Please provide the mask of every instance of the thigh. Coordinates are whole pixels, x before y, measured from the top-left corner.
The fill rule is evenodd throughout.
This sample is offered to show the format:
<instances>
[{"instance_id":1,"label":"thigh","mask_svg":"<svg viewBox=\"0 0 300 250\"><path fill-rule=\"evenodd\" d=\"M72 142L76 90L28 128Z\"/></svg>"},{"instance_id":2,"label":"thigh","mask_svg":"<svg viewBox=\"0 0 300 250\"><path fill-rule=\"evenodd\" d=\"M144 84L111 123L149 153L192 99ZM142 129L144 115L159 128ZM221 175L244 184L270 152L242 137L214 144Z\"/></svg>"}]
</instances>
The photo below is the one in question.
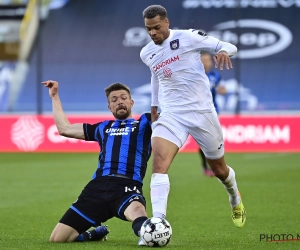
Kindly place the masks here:
<instances>
[{"instance_id":1,"label":"thigh","mask_svg":"<svg viewBox=\"0 0 300 250\"><path fill-rule=\"evenodd\" d=\"M62 223L58 223L54 229L50 237L50 242L72 242L77 238L79 234L77 230L74 229L74 228Z\"/></svg>"},{"instance_id":2,"label":"thigh","mask_svg":"<svg viewBox=\"0 0 300 250\"><path fill-rule=\"evenodd\" d=\"M145 205L135 200L131 202L129 206L125 209L124 214L124 215L128 221L132 222L136 219L140 217L148 217L147 214Z\"/></svg>"},{"instance_id":3,"label":"thigh","mask_svg":"<svg viewBox=\"0 0 300 250\"><path fill-rule=\"evenodd\" d=\"M210 113L195 113L194 126L190 128L189 132L194 139L201 148L207 159L220 159L224 154L224 146L223 135L220 123L216 112L212 112Z\"/></svg>"},{"instance_id":4,"label":"thigh","mask_svg":"<svg viewBox=\"0 0 300 250\"><path fill-rule=\"evenodd\" d=\"M104 222L113 217L113 212L110 208L110 204L108 201L113 198L113 191L114 189L112 185L109 180L104 178L96 179L89 182L84 189L76 201L72 204L70 208L84 219L90 223L95 227L99 226L103 222Z\"/></svg>"},{"instance_id":5,"label":"thigh","mask_svg":"<svg viewBox=\"0 0 300 250\"><path fill-rule=\"evenodd\" d=\"M171 142L176 145L180 149L184 144L188 137L188 129L180 122L181 118L180 114L162 113L159 117L157 121L155 121L152 125L152 138L157 137L162 138ZM162 127L166 128L165 129L164 131Z\"/></svg>"},{"instance_id":6,"label":"thigh","mask_svg":"<svg viewBox=\"0 0 300 250\"><path fill-rule=\"evenodd\" d=\"M117 193L118 197L113 204L112 208L115 212L115 217L119 218L126 221L131 218L128 218L128 211L131 215L132 210L131 213L127 208L131 207L131 208L135 207L136 208L142 208L139 206L146 208L146 201L143 195L142 186L141 184L136 181L116 177L114 178L119 179L118 182L119 189ZM127 215L126 217L125 213L127 209ZM139 205L136 203L139 203L140 205ZM135 204L134 206L131 205Z\"/></svg>"},{"instance_id":7,"label":"thigh","mask_svg":"<svg viewBox=\"0 0 300 250\"><path fill-rule=\"evenodd\" d=\"M152 146L153 156L153 170L152 168L153 173L167 173L168 170L173 160L179 149L179 145L181 145L181 143L177 137L164 126L160 124L156 126L152 136L151 142Z\"/></svg>"},{"instance_id":8,"label":"thigh","mask_svg":"<svg viewBox=\"0 0 300 250\"><path fill-rule=\"evenodd\" d=\"M69 208L64 215L63 215L58 224L56 227L58 229L55 231L59 231L60 233L64 233L64 231L69 232L73 231L74 230L80 234L85 231L87 230L94 225L89 221L73 210L74 209Z\"/></svg>"}]
</instances>

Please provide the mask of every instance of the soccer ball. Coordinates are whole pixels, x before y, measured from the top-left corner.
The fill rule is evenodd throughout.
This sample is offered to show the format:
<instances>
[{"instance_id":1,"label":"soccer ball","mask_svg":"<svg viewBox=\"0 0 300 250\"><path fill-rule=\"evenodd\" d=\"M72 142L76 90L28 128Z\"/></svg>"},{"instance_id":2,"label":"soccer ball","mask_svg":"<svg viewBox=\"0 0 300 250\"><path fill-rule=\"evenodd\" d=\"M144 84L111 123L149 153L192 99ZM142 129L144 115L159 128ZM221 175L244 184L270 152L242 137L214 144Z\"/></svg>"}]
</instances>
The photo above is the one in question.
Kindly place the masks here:
<instances>
[{"instance_id":1,"label":"soccer ball","mask_svg":"<svg viewBox=\"0 0 300 250\"><path fill-rule=\"evenodd\" d=\"M148 218L142 225L140 233L141 238L147 246L154 247L162 247L168 244L171 238L172 234L172 230L171 226L167 220L162 218L152 217L153 218Z\"/></svg>"}]
</instances>

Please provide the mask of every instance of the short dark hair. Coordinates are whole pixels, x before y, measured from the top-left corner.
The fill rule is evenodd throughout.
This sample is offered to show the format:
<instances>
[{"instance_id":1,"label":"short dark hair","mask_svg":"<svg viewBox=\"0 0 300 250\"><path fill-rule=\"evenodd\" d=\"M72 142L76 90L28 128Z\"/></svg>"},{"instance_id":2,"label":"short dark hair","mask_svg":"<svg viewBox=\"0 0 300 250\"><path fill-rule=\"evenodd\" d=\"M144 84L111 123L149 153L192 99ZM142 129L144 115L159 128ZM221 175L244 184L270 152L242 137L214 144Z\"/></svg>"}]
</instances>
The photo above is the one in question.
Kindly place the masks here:
<instances>
[{"instance_id":1,"label":"short dark hair","mask_svg":"<svg viewBox=\"0 0 300 250\"><path fill-rule=\"evenodd\" d=\"M167 12L165 8L163 6L159 5L150 5L152 6L148 6L143 12L143 18L151 19L157 16L157 15L160 16L160 19L163 19L167 18Z\"/></svg>"},{"instance_id":2,"label":"short dark hair","mask_svg":"<svg viewBox=\"0 0 300 250\"><path fill-rule=\"evenodd\" d=\"M131 94L130 89L129 87L121 83L117 82L112 84L106 88L105 89L106 96L108 99L109 94L113 91L121 90L125 90L129 95L131 99Z\"/></svg>"}]
</instances>

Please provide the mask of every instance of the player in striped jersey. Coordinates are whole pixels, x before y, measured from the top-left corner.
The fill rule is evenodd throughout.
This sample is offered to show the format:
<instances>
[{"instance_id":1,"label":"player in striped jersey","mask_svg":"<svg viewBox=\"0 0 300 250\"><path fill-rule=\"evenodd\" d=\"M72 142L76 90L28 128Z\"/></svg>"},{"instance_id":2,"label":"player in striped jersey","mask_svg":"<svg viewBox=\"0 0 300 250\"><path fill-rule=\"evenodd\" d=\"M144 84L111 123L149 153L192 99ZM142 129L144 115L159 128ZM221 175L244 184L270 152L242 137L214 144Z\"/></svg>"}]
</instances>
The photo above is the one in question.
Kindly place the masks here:
<instances>
[{"instance_id":1,"label":"player in striped jersey","mask_svg":"<svg viewBox=\"0 0 300 250\"><path fill-rule=\"evenodd\" d=\"M67 137L90 141L97 141L101 149L98 161L98 167L93 176L91 181L86 185L78 198L65 213L54 229L50 237L50 242L92 241L105 239L108 232L106 226L101 226L102 223L113 217L132 222L132 228L135 234L139 237L139 232L142 224L147 218L145 206L146 202L143 194L142 187L148 161L151 154L151 118L149 113L144 114L137 120L133 119L131 111L134 102L131 98L130 90L127 86L120 83L116 83L111 85L105 89L108 102L108 107L116 120L108 120L93 124L83 123L71 124L64 113L58 93L58 82L50 80L43 82L44 86L49 88L49 94L52 100L52 105L54 120L60 135ZM92 231L87 231L90 227L96 227Z\"/></svg>"}]
</instances>

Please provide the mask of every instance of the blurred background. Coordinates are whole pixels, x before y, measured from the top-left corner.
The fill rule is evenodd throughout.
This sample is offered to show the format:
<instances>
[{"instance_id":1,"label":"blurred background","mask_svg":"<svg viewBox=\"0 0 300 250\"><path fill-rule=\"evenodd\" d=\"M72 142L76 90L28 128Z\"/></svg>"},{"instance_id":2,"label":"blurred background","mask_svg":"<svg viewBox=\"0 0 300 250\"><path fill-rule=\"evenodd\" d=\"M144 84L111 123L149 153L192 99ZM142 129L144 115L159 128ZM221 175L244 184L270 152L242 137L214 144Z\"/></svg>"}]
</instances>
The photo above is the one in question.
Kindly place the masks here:
<instances>
[{"instance_id":1,"label":"blurred background","mask_svg":"<svg viewBox=\"0 0 300 250\"><path fill-rule=\"evenodd\" d=\"M226 87L227 93L216 97L221 115L270 115L274 116L293 115L293 124L298 123L300 107L299 81L300 77L299 50L296 46L300 44L300 28L295 24L300 23L300 2L296 0L206 0L130 0L126 1L118 0L0 0L0 119L3 125L5 119L12 116L31 115L30 121L25 117L25 122L37 125L35 115L51 115L51 100L40 82L50 79L57 80L60 84L60 96L67 114L91 115L108 114L107 105L104 88L113 82L120 82L130 86L135 102L133 111L136 115L150 110L150 72L140 59L140 51L150 40L144 26L142 11L150 4L160 4L167 8L171 29L199 29L222 40L235 44L240 51L232 59L234 69L221 71L222 85ZM284 130L290 123L286 122L278 125L280 135L288 133L291 138L291 128ZM12 120L6 127L2 126L2 135L6 133L17 120ZM271 138L277 130L273 127L271 133L263 131ZM260 133L252 130L251 141ZM251 125L251 119L245 123Z\"/></svg>"},{"instance_id":2,"label":"blurred background","mask_svg":"<svg viewBox=\"0 0 300 250\"><path fill-rule=\"evenodd\" d=\"M99 149L98 143L68 138L59 135L51 113L51 101L47 91L40 82L51 79L59 81L61 101L71 123L80 122L96 123L113 117L108 111L104 88L114 82L121 82L130 86L135 102L133 111L135 117L150 110L150 72L140 59L140 51L150 40L145 28L142 13L148 5L160 4L167 8L172 29L198 29L236 45L240 51L232 59L234 69L221 71L222 84L227 90L226 95L217 95L227 163L234 168L247 210L247 223L243 230L234 229L231 221L228 199L217 180L204 176L198 146L190 136L174 160L170 171L171 189L168 204L168 214L174 233L168 249L244 249L299 249L300 163L300 62L300 0L37 0L0 0L0 239L0 250L25 249L107 249L133 249L137 242L129 224L116 219L107 222L111 231L108 241L94 244L79 244L57 245L48 243L49 235L60 217L75 199L97 168ZM151 158L144 184L144 192L147 202L148 215L152 215L150 202ZM286 238L293 242L283 242Z\"/></svg>"},{"instance_id":3,"label":"blurred background","mask_svg":"<svg viewBox=\"0 0 300 250\"><path fill-rule=\"evenodd\" d=\"M131 87L136 104L134 110L137 113L148 111L150 104L150 71L139 58L140 49L150 41L143 22L142 11L150 4L162 4L168 11L171 29L201 29L207 33L236 45L239 49L239 54L232 58L234 70L221 72L223 83L227 88L227 95L217 97L221 113L300 112L299 78L300 80L299 50L296 46L300 43L300 30L296 23L300 23L299 11L300 7L299 1L265 0L258 1L250 0L162 0L158 1L146 0L142 1L136 0L125 1L117 0L106 1L102 0L1 0L0 19L0 110L1 114L14 113L48 113L51 109L50 100L40 84L42 80L53 79L59 81L61 97L66 111L96 113L107 112L107 105L103 89L111 83L119 81Z\"/></svg>"}]
</instances>

